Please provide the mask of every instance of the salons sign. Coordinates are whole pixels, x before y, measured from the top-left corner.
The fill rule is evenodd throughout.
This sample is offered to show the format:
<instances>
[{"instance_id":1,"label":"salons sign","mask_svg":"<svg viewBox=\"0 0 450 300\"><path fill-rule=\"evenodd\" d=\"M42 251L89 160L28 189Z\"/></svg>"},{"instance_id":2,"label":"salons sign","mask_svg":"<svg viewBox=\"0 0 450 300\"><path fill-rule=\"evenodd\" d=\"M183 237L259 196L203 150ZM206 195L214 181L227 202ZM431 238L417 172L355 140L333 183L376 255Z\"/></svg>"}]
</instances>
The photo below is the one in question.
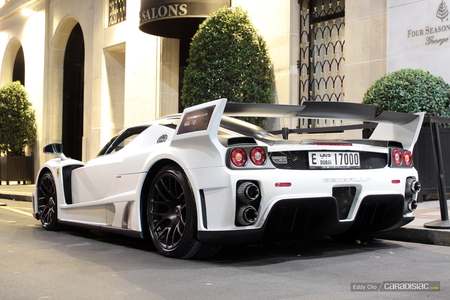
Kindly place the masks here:
<instances>
[{"instance_id":1,"label":"salons sign","mask_svg":"<svg viewBox=\"0 0 450 300\"><path fill-rule=\"evenodd\" d=\"M183 0L178 2L173 0L141 0L140 19L140 24L139 28L143 31L155 35L178 38L183 32L184 27L190 26L194 26L198 27L199 23L213 12L225 6L230 6L230 0Z\"/></svg>"}]
</instances>

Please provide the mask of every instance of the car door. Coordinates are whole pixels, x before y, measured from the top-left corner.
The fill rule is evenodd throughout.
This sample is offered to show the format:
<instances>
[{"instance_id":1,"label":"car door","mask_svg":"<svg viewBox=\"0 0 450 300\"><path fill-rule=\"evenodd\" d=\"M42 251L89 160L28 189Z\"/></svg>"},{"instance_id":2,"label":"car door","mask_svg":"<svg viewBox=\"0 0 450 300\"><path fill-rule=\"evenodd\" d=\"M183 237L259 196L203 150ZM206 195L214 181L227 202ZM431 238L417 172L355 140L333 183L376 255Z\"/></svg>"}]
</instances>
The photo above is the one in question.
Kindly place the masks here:
<instances>
[{"instance_id":1,"label":"car door","mask_svg":"<svg viewBox=\"0 0 450 300\"><path fill-rule=\"evenodd\" d=\"M141 132L145 130L149 126L138 126L124 130L110 140L100 152L98 157L90 161L84 166L73 171L72 178L72 192L73 204L90 202L104 199L108 195L125 158L129 155L126 151L121 150L131 143Z\"/></svg>"}]
</instances>

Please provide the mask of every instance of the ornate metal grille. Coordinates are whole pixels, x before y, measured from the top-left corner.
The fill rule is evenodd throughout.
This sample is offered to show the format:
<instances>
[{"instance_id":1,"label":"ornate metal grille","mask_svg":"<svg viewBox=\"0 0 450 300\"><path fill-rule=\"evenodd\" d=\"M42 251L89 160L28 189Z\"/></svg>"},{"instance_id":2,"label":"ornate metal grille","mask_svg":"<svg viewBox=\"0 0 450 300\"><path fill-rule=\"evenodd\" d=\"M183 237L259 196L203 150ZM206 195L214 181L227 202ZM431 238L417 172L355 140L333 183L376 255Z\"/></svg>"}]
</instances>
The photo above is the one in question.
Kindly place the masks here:
<instances>
[{"instance_id":1,"label":"ornate metal grille","mask_svg":"<svg viewBox=\"0 0 450 300\"><path fill-rule=\"evenodd\" d=\"M299 104L306 100L325 101L343 101L344 97L345 61L344 53L345 37L345 0L298 0L300 7L300 57L297 63L300 75L299 82ZM301 127L305 127L305 122L307 122L309 127L326 126L327 122L320 124L313 120L302 120Z\"/></svg>"},{"instance_id":2,"label":"ornate metal grille","mask_svg":"<svg viewBox=\"0 0 450 300\"><path fill-rule=\"evenodd\" d=\"M108 26L111 26L126 20L126 0L109 0L109 13Z\"/></svg>"}]
</instances>

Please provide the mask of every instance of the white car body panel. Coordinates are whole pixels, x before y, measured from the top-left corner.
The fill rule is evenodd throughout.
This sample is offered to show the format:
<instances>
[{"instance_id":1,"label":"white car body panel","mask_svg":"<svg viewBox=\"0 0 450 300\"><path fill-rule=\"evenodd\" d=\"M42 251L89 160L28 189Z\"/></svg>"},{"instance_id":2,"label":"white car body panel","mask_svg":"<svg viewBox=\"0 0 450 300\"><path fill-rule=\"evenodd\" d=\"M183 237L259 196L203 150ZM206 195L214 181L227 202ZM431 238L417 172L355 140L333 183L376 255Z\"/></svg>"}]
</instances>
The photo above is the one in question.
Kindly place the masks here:
<instances>
[{"instance_id":1,"label":"white car body panel","mask_svg":"<svg viewBox=\"0 0 450 300\"><path fill-rule=\"evenodd\" d=\"M400 126L396 124L384 123L379 123L377 127L372 134L370 138L376 140L376 139L385 140L393 140L402 142L404 148L412 152L419 135L420 131L421 130L417 130L421 125L423 123L424 113L416 113L419 117L413 121L404 125Z\"/></svg>"},{"instance_id":2,"label":"white car body panel","mask_svg":"<svg viewBox=\"0 0 450 300\"><path fill-rule=\"evenodd\" d=\"M417 180L417 171L412 167L393 167L389 165L390 148L398 146L382 146L355 142L341 145L323 145L276 142L272 144L253 139L257 144L243 142L242 147L263 147L267 152L288 153L315 151L353 152L375 154L387 158L387 165L379 168L357 169L283 169L271 162L269 156L265 165L257 166L250 162L243 168L231 166L227 154L232 148L241 147L240 144L227 146L217 138L223 115L252 116L252 105L236 106L228 103L224 98L185 109L181 117L171 117L141 125L150 126L118 151L101 155L85 164L62 156L47 162L41 169L36 180L37 184L44 173L50 171L54 179L57 197L57 214L59 222L107 230L111 230L142 237L147 229L143 202L147 201L147 192L158 169L165 165L174 164L180 166L193 193L196 208L196 226L199 240L208 243L226 244L236 234L246 239L246 233L257 232L255 239L259 238L265 231L272 213L284 202L290 207L297 202L320 203L330 203L336 196L332 189L351 189L353 201L346 204L344 216L334 222L342 227L341 231L348 230L357 217L360 207L372 201L381 201L384 196L393 198L398 202L401 197L405 203L403 213L399 218L407 222L413 219L412 212L407 210L406 190L410 180ZM380 123L371 136L372 140L393 140L403 143L403 151L412 151L422 124L423 114L411 115L398 115L404 122L395 122L396 112L391 115L387 113L367 119L368 114L363 117L366 122L379 118ZM240 181L250 181L259 187L257 218L254 223L246 225L239 224L237 213L240 207L237 188ZM315 112L306 106L268 106L256 111L253 115L279 117L308 117ZM34 216L39 219L43 213L39 203L39 183L33 197ZM344 115L350 119L357 119L358 114L351 105ZM164 122L169 122L180 119L177 125L165 126ZM289 184L289 186L276 187L277 183ZM418 197L412 192L411 201ZM340 201L349 202L343 195ZM330 117L326 111L323 117Z\"/></svg>"}]
</instances>

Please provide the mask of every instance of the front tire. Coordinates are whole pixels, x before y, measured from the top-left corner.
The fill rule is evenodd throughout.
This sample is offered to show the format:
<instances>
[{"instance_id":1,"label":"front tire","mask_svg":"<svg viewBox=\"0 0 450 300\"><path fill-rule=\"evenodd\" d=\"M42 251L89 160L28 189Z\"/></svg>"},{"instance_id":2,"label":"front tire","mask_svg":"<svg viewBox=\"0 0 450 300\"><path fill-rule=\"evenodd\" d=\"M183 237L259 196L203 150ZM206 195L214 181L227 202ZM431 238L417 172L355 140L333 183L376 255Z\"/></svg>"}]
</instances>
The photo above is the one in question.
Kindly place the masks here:
<instances>
[{"instance_id":1,"label":"front tire","mask_svg":"<svg viewBox=\"0 0 450 300\"><path fill-rule=\"evenodd\" d=\"M209 256L217 252L221 248L214 245L208 245L201 242L196 239L197 229L197 214L194 196L191 188L184 172L178 167L174 165L170 165L161 169L156 175L151 184L147 200L147 217L150 234L155 246L160 253L166 256L181 258L188 258Z\"/></svg>"},{"instance_id":2,"label":"front tire","mask_svg":"<svg viewBox=\"0 0 450 300\"><path fill-rule=\"evenodd\" d=\"M58 230L59 226L57 219L57 195L55 182L53 176L50 172L45 172L40 178L38 184L37 196L38 202L38 211L40 220L44 229L49 230Z\"/></svg>"}]
</instances>

